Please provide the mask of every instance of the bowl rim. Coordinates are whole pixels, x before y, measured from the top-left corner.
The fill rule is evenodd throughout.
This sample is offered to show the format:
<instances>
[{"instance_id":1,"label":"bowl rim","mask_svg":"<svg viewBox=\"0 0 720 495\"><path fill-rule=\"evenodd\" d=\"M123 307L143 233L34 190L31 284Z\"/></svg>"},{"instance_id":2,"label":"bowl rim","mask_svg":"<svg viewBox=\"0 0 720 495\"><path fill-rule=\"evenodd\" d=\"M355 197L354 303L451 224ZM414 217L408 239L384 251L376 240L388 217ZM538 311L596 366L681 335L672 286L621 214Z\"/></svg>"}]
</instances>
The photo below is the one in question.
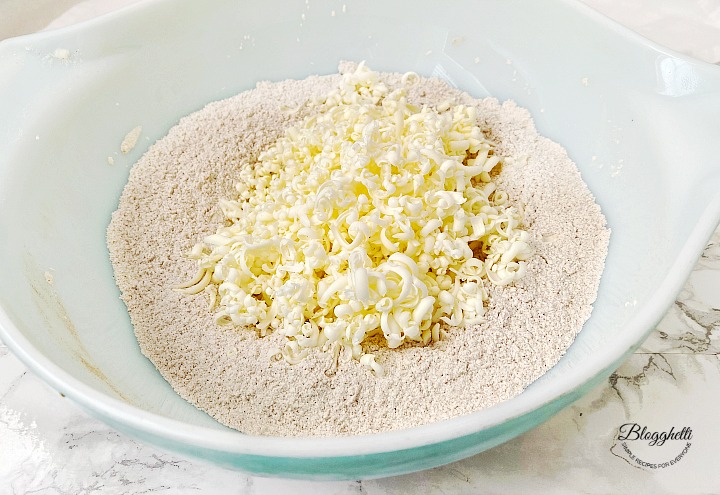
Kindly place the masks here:
<instances>
[{"instance_id":1,"label":"bowl rim","mask_svg":"<svg viewBox=\"0 0 720 495\"><path fill-rule=\"evenodd\" d=\"M653 294L653 301L632 317L616 343L591 356L583 367L563 381L529 389L511 399L477 412L406 429L370 434L334 437L287 437L248 435L237 431L227 431L192 425L141 409L97 390L74 377L39 352L13 323L4 308L0 307L0 336L8 348L30 369L48 384L92 414L139 432L200 448L230 453L271 457L306 458L342 457L384 453L420 447L461 438L530 414L563 396L569 395L601 374L611 372L653 329L658 317L659 307L666 308L670 306L695 261L720 219L720 193L706 207L682 247L681 253ZM171 4L171 0L145 0L84 22L59 29L26 35L0 42L0 57L3 51L23 50L29 40L61 40L81 32L102 29L109 22L123 22L161 4ZM602 27L631 42L691 63L716 67L720 76L720 67L680 54L651 41L619 24L577 0L546 0L570 6L577 15L590 18Z\"/></svg>"}]
</instances>

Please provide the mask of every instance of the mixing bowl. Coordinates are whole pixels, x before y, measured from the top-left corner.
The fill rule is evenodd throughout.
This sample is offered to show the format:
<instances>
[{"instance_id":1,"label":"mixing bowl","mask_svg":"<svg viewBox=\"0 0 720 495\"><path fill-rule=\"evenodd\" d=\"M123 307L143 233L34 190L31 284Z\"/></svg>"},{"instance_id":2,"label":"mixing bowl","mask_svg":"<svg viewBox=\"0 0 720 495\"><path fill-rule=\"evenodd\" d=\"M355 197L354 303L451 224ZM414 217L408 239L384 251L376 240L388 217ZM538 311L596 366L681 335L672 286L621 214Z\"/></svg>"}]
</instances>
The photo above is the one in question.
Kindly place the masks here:
<instances>
[{"instance_id":1,"label":"mixing bowl","mask_svg":"<svg viewBox=\"0 0 720 495\"><path fill-rule=\"evenodd\" d=\"M561 0L473 0L400 2L312 0L306 1L148 1L75 27L0 42L0 326L2 339L29 368L87 412L123 432L160 447L257 474L320 479L380 477L424 469L470 456L507 440L539 424L607 377L643 340L673 300L720 217L720 68L685 58L642 39L579 4ZM613 234L594 312L563 359L519 396L477 413L410 429L381 434L340 438L253 437L224 427L177 396L140 352L114 280L105 245L105 230L133 163L182 116L210 102L253 87L256 82L335 72L340 59L365 60L376 70L412 71L441 77L477 97L488 95L515 100L534 114L540 132L565 146L602 207ZM138 144L126 154L119 151L123 136L137 126L143 126Z\"/></svg>"}]
</instances>

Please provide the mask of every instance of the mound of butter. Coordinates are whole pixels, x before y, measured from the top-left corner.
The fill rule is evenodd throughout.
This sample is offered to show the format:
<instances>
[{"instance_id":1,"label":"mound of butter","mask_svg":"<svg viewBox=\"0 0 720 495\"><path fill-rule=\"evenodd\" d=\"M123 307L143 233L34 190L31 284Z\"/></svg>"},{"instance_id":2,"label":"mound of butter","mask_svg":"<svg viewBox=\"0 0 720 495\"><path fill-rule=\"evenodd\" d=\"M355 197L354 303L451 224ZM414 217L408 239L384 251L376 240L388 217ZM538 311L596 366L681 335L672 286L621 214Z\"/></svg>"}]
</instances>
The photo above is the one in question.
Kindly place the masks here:
<instances>
[{"instance_id":1,"label":"mound of butter","mask_svg":"<svg viewBox=\"0 0 720 495\"><path fill-rule=\"evenodd\" d=\"M219 324L252 325L264 334L271 328L287 338L281 354L291 364L305 358L311 348L347 352L378 374L384 371L371 354L363 354L362 342L372 335L382 335L388 347L395 348L407 341L428 342L440 339L440 321L455 327L481 322L488 295L485 283L506 284L522 277L530 251L519 211L509 205L507 194L496 189L490 173L502 162L477 124L476 108L462 105L414 106L407 102L407 88L419 79L414 73L404 74L400 87L391 91L375 72L360 64L354 72L342 75L341 82L323 101L311 102L310 116L291 128L259 157L259 163L244 168L239 177L237 199L221 201L220 207L230 223L197 244L189 254L199 264L198 276L180 289L194 295L212 284L216 289L216 317Z\"/></svg>"}]
</instances>

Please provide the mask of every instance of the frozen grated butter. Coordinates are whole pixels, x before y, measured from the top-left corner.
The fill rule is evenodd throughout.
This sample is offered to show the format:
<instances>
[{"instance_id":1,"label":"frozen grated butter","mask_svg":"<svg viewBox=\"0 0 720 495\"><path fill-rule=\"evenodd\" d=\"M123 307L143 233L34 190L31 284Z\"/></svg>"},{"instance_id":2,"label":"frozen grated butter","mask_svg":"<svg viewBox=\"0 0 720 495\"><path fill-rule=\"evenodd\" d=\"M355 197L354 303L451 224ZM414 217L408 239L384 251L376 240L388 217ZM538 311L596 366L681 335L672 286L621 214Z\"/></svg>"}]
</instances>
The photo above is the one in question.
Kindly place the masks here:
<instances>
[{"instance_id":1,"label":"frozen grated butter","mask_svg":"<svg viewBox=\"0 0 720 495\"><path fill-rule=\"evenodd\" d=\"M490 174L501 161L478 126L475 107L445 104L436 108L412 106L406 100L406 88L418 80L414 73L404 75L400 89L391 91L362 63L354 72L343 75L340 85L322 101L310 101L311 115L295 126L260 156L258 165L243 168L237 187L239 199L221 201L220 207L230 223L194 246L189 256L200 263L197 276L179 289L194 295L212 284L216 289L217 323L255 326L264 334L272 328L287 337L281 356L292 364L304 359L312 347L345 351L378 374L384 373L372 354L363 354L361 343L367 338L380 333L391 349L408 340L426 343L440 338L440 321L455 327L481 322L488 294L483 283L507 284L522 276L530 251L519 211L509 205L506 193L497 190Z\"/></svg>"}]
</instances>

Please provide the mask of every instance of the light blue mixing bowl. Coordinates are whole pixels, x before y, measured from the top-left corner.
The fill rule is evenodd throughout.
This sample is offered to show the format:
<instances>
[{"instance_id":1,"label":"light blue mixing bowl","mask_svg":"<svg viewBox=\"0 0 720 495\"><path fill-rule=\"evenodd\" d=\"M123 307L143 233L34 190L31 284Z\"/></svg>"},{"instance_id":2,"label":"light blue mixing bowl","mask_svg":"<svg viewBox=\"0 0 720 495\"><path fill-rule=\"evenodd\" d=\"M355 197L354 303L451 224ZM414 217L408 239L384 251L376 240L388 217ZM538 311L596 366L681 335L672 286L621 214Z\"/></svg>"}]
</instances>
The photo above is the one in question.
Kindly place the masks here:
<instances>
[{"instance_id":1,"label":"light blue mixing bowl","mask_svg":"<svg viewBox=\"0 0 720 495\"><path fill-rule=\"evenodd\" d=\"M258 474L317 479L364 478L393 475L433 467L479 453L538 425L607 377L644 338L674 299L720 216L720 68L685 58L640 38L577 3L565 0L473 0L398 2L313 0L309 2L207 0L149 1L79 26L0 42L0 336L33 371L88 412L127 434L167 449ZM178 397L140 352L113 278L105 243L105 230L133 163L180 118L207 103L253 87L256 82L335 72L339 59L365 60L376 70L414 71L441 77L476 96L510 97L533 112L539 131L566 146L598 200L613 231L606 268L593 315L560 363L516 398L477 413L411 429L374 435L324 439L256 437L227 429ZM126 156L118 152L123 135L139 124L143 129L139 145ZM47 270L55 277L51 286L43 276Z\"/></svg>"}]
</instances>

